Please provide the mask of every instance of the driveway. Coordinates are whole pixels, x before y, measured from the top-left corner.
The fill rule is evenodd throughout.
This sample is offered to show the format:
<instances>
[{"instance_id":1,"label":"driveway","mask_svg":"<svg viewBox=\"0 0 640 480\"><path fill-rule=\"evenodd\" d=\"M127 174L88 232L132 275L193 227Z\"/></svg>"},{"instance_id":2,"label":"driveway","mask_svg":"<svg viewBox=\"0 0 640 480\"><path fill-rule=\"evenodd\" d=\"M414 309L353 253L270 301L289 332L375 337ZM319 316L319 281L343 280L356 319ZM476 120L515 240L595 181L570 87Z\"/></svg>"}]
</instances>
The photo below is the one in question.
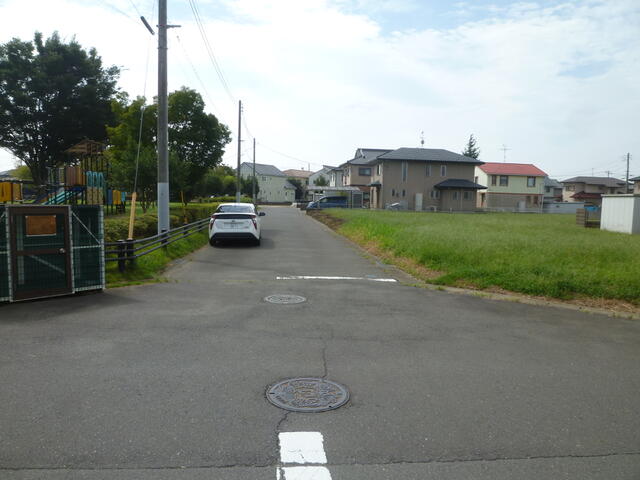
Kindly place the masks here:
<instances>
[{"instance_id":1,"label":"driveway","mask_svg":"<svg viewBox=\"0 0 640 480\"><path fill-rule=\"evenodd\" d=\"M239 245L202 249L169 271L167 283L108 290L104 293L1 306L0 315L0 479L310 479L624 479L640 479L640 323L562 309L503 302L412 287L394 270L366 259L355 247L292 207L266 207L262 247ZM325 377L349 388L351 399L343 408L321 413L285 412L266 401L265 390L278 380L303 376ZM307 298L303 303L288 305L266 303L264 297L274 294L292 294Z\"/></svg>"}]
</instances>

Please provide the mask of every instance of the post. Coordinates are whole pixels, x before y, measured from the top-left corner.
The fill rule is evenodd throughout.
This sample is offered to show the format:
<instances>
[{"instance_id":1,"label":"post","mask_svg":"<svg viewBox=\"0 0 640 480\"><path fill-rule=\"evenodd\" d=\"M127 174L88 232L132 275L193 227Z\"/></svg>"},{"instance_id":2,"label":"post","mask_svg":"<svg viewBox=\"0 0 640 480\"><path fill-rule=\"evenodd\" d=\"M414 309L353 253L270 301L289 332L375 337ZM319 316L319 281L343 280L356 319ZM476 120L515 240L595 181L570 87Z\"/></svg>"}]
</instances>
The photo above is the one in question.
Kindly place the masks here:
<instances>
[{"instance_id":1,"label":"post","mask_svg":"<svg viewBox=\"0 0 640 480\"><path fill-rule=\"evenodd\" d=\"M169 230L169 178L168 155L168 109L167 74L167 0L159 0L158 27L158 113L157 136L158 160L157 183L158 223L158 235Z\"/></svg>"},{"instance_id":2,"label":"post","mask_svg":"<svg viewBox=\"0 0 640 480\"><path fill-rule=\"evenodd\" d=\"M126 244L125 240L118 240L118 247L117 251L118 259L118 269L120 273L124 272L126 268L125 259L124 259L126 255L125 247L126 249Z\"/></svg>"},{"instance_id":3,"label":"post","mask_svg":"<svg viewBox=\"0 0 640 480\"><path fill-rule=\"evenodd\" d=\"M134 250L134 240L129 238L126 242L127 247L126 248L126 254L129 265L133 265L135 263Z\"/></svg>"},{"instance_id":4,"label":"post","mask_svg":"<svg viewBox=\"0 0 640 480\"><path fill-rule=\"evenodd\" d=\"M238 138L237 161L237 176L236 183L237 181L236 190L236 202L239 203L241 199L241 191L240 185L241 187L240 177L241 171L240 173L241 163L241 123L242 105L241 100L239 100L238 123Z\"/></svg>"},{"instance_id":5,"label":"post","mask_svg":"<svg viewBox=\"0 0 640 480\"><path fill-rule=\"evenodd\" d=\"M252 199L255 207L256 204L257 206L256 191L256 186L255 165L255 157L256 157L255 153L256 141L254 137L253 142L253 162L252 183Z\"/></svg>"},{"instance_id":6,"label":"post","mask_svg":"<svg viewBox=\"0 0 640 480\"><path fill-rule=\"evenodd\" d=\"M130 212L128 235L127 239L129 240L133 239L133 235L135 218L135 210L136 206L137 192L134 191L132 194L132 198Z\"/></svg>"},{"instance_id":7,"label":"post","mask_svg":"<svg viewBox=\"0 0 640 480\"><path fill-rule=\"evenodd\" d=\"M628 186L629 180L629 169L630 157L630 153L627 153L626 162L626 170L625 189L625 194L628 194L629 192L629 184Z\"/></svg>"}]
</instances>

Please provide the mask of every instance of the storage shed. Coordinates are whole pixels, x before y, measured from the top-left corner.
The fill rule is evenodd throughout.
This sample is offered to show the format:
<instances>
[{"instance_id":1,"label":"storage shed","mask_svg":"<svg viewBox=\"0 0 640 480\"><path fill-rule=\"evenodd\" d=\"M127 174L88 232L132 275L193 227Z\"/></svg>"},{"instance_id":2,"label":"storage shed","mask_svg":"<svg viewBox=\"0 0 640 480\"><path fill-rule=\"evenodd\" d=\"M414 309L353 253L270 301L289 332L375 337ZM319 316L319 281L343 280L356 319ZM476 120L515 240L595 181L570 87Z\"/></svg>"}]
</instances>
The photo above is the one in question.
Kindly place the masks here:
<instances>
[{"instance_id":1,"label":"storage shed","mask_svg":"<svg viewBox=\"0 0 640 480\"><path fill-rule=\"evenodd\" d=\"M617 232L636 234L640 234L640 194L620 194L616 195L602 195L601 225L600 229Z\"/></svg>"}]
</instances>

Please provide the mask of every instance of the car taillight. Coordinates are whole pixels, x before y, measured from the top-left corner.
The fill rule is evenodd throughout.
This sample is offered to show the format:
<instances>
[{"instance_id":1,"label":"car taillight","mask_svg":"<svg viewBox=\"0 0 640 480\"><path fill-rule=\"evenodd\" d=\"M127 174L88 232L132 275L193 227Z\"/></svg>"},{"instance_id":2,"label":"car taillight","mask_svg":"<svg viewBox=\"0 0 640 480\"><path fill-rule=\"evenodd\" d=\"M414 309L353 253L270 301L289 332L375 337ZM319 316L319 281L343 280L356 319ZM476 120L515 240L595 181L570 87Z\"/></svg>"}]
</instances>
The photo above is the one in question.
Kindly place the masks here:
<instances>
[{"instance_id":1,"label":"car taillight","mask_svg":"<svg viewBox=\"0 0 640 480\"><path fill-rule=\"evenodd\" d=\"M211 220L209 226L209 230L211 230L212 229L216 219L217 219L217 215L213 214L212 216L211 214Z\"/></svg>"},{"instance_id":2,"label":"car taillight","mask_svg":"<svg viewBox=\"0 0 640 480\"><path fill-rule=\"evenodd\" d=\"M251 220L253 223L255 229L257 230L257 226L256 215L251 215Z\"/></svg>"}]
</instances>

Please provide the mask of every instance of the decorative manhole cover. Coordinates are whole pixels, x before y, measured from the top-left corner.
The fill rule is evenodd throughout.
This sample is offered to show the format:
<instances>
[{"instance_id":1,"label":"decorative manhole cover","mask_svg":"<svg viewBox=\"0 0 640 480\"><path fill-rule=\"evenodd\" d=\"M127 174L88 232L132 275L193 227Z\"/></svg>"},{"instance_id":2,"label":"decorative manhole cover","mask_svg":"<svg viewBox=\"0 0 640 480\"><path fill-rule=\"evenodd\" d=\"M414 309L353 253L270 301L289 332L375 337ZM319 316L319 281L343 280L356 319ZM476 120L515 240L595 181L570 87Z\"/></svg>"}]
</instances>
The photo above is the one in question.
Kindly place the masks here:
<instances>
[{"instance_id":1,"label":"decorative manhole cover","mask_svg":"<svg viewBox=\"0 0 640 480\"><path fill-rule=\"evenodd\" d=\"M277 304L295 304L305 302L306 298L301 296L293 295L282 294L280 295L269 295L263 299L267 302Z\"/></svg>"},{"instance_id":2,"label":"decorative manhole cover","mask_svg":"<svg viewBox=\"0 0 640 480\"><path fill-rule=\"evenodd\" d=\"M278 382L269 388L267 392L267 397L270 402L276 406L283 409L298 412L319 412L331 410L338 408L346 403L349 399L349 393L346 387L331 381L325 380L321 378L294 378Z\"/></svg>"}]
</instances>

